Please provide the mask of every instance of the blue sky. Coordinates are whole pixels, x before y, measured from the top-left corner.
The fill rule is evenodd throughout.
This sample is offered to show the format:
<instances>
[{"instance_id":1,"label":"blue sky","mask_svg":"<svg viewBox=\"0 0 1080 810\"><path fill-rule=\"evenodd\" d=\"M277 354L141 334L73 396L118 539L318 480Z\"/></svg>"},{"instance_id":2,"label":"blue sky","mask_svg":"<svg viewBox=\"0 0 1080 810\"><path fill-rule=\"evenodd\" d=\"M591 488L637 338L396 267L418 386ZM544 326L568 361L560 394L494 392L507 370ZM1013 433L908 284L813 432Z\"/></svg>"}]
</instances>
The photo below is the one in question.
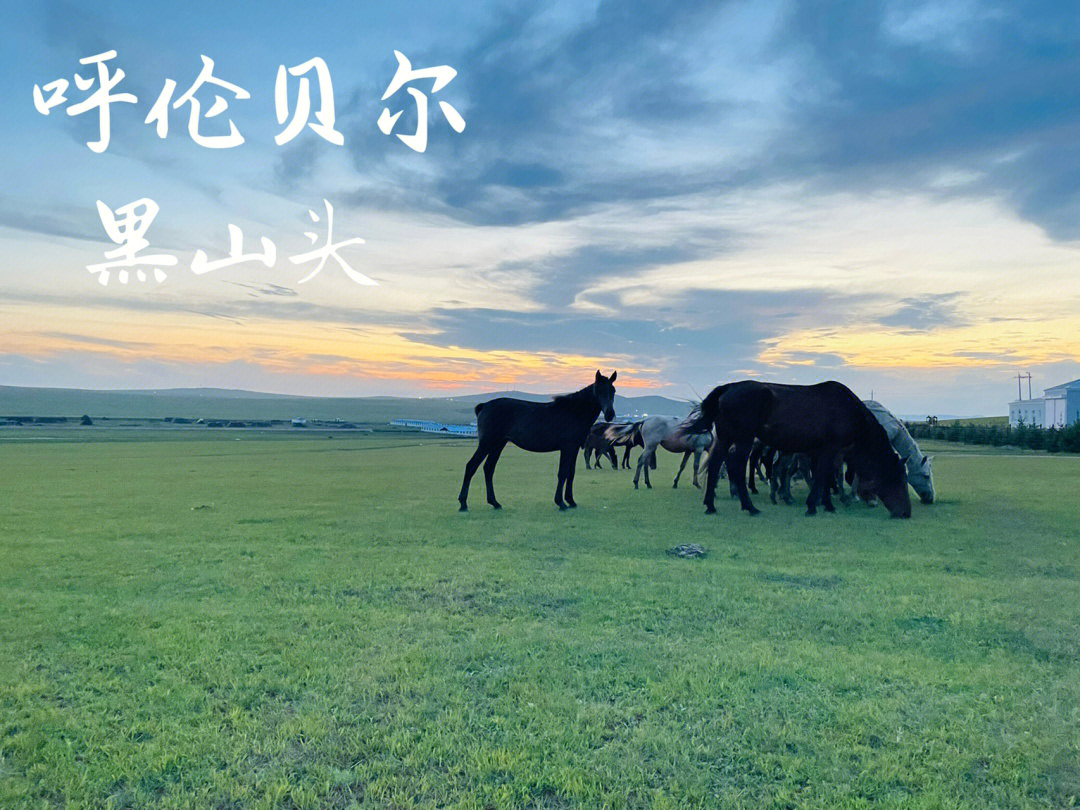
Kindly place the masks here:
<instances>
[{"instance_id":1,"label":"blue sky","mask_svg":"<svg viewBox=\"0 0 1080 810\"><path fill-rule=\"evenodd\" d=\"M620 383L682 397L743 375L801 383L835 377L905 413L1003 413L1018 371L1032 371L1037 388L1080 375L1080 11L1068 3L955 2L436 4L182 3L168 9L133 3L34 3L6 11L2 71L4 156L0 165L0 383L91 387L234 386L319 395L570 388L598 365L620 369ZM111 248L94 208L99 198L114 208L147 195L162 209L147 238L181 259L166 283L101 287L85 269ZM168 77L185 91L198 73L200 53L215 59L215 75L251 92L207 128L231 118L247 141L235 149L202 149L186 133L186 110L173 111L164 141L143 120ZM96 134L96 116L36 112L31 88L76 72L79 59L111 48L137 105L113 105L112 144L100 155L85 146ZM333 146L308 129L287 145L275 146L274 78L279 65L295 66L316 55L330 67L343 146ZM419 155L376 127L397 49L419 68L449 63L459 75L433 99L428 149ZM331 266L309 283L283 257L307 248L308 208L321 210L324 197L334 205L336 238L364 237L349 261L380 285L359 287ZM196 248L224 256L229 222L241 226L248 243L267 235L279 246L275 268L244 265L196 277L186 268ZM453 103L468 125L457 135L433 103ZM416 118L407 110L398 127L410 131Z\"/></svg>"}]
</instances>

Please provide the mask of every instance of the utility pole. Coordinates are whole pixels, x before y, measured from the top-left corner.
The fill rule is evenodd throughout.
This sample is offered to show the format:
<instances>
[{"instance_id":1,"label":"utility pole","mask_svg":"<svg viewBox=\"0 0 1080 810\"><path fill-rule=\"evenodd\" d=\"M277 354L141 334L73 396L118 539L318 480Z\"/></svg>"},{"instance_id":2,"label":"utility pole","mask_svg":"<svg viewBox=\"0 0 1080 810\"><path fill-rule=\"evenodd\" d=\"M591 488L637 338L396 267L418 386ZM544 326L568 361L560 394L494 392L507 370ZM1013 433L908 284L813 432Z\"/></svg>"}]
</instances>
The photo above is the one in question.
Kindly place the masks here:
<instances>
[{"instance_id":1,"label":"utility pole","mask_svg":"<svg viewBox=\"0 0 1080 810\"><path fill-rule=\"evenodd\" d=\"M1033 399L1032 398L1032 394L1031 387L1032 375L1028 371L1027 376L1029 395L1029 400Z\"/></svg>"},{"instance_id":2,"label":"utility pole","mask_svg":"<svg viewBox=\"0 0 1080 810\"><path fill-rule=\"evenodd\" d=\"M1022 389L1021 385L1022 375L1018 372L1016 376L1018 381L1018 400L1022 400Z\"/></svg>"}]
</instances>

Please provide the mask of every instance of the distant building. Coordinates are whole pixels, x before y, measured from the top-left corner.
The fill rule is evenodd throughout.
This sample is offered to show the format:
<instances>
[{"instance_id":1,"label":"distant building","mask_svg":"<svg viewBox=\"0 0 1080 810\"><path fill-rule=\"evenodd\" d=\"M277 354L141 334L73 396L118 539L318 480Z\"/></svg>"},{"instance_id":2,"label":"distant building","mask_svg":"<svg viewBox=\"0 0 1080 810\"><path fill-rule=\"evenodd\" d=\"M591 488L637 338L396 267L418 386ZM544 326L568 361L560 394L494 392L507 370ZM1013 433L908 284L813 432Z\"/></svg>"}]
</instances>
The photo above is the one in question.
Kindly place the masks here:
<instances>
[{"instance_id":1,"label":"distant building","mask_svg":"<svg viewBox=\"0 0 1080 810\"><path fill-rule=\"evenodd\" d=\"M1017 400L1010 403L1009 425L1016 427L1022 420L1025 425L1048 428L1053 427L1061 428L1080 422L1080 379L1045 389L1043 397Z\"/></svg>"},{"instance_id":2,"label":"distant building","mask_svg":"<svg viewBox=\"0 0 1080 810\"><path fill-rule=\"evenodd\" d=\"M404 419L395 419L390 422L391 426L415 429L425 432L446 435L473 437L477 436L477 425L449 424L428 420Z\"/></svg>"}]
</instances>

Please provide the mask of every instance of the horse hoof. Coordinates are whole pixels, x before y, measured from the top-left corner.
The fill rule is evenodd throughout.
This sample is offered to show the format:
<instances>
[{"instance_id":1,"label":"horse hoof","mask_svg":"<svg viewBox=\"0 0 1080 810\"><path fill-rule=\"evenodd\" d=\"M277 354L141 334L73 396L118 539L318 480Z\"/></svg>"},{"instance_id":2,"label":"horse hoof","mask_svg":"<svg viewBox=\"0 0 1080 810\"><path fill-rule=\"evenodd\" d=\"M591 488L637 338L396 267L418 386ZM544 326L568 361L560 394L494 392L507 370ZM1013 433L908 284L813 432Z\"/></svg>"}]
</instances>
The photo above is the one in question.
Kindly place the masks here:
<instances>
[{"instance_id":1,"label":"horse hoof","mask_svg":"<svg viewBox=\"0 0 1080 810\"><path fill-rule=\"evenodd\" d=\"M748 515L752 516L760 514L760 510L754 507L750 507L752 508L746 510L748 514Z\"/></svg>"},{"instance_id":2,"label":"horse hoof","mask_svg":"<svg viewBox=\"0 0 1080 810\"><path fill-rule=\"evenodd\" d=\"M578 504L575 502L568 502L567 505L570 508L577 508Z\"/></svg>"},{"instance_id":3,"label":"horse hoof","mask_svg":"<svg viewBox=\"0 0 1080 810\"><path fill-rule=\"evenodd\" d=\"M833 505L827 505L823 507L825 511L831 513L835 513L836 509Z\"/></svg>"},{"instance_id":4,"label":"horse hoof","mask_svg":"<svg viewBox=\"0 0 1080 810\"><path fill-rule=\"evenodd\" d=\"M705 512L706 515L716 514L716 510L715 507L711 506L707 506Z\"/></svg>"},{"instance_id":5,"label":"horse hoof","mask_svg":"<svg viewBox=\"0 0 1080 810\"><path fill-rule=\"evenodd\" d=\"M679 483L675 482L673 484L673 489L677 489Z\"/></svg>"},{"instance_id":6,"label":"horse hoof","mask_svg":"<svg viewBox=\"0 0 1080 810\"><path fill-rule=\"evenodd\" d=\"M566 504L565 503L557 502L556 504L560 511L564 511L568 508Z\"/></svg>"},{"instance_id":7,"label":"horse hoof","mask_svg":"<svg viewBox=\"0 0 1080 810\"><path fill-rule=\"evenodd\" d=\"M816 509L807 509L806 513L804 514L808 517L815 516L816 514Z\"/></svg>"},{"instance_id":8,"label":"horse hoof","mask_svg":"<svg viewBox=\"0 0 1080 810\"><path fill-rule=\"evenodd\" d=\"M497 510L502 508L501 504L497 502L492 502L489 504L493 507L492 508Z\"/></svg>"},{"instance_id":9,"label":"horse hoof","mask_svg":"<svg viewBox=\"0 0 1080 810\"><path fill-rule=\"evenodd\" d=\"M459 505L459 512L467 512L468 510L467 505L463 503Z\"/></svg>"}]
</instances>

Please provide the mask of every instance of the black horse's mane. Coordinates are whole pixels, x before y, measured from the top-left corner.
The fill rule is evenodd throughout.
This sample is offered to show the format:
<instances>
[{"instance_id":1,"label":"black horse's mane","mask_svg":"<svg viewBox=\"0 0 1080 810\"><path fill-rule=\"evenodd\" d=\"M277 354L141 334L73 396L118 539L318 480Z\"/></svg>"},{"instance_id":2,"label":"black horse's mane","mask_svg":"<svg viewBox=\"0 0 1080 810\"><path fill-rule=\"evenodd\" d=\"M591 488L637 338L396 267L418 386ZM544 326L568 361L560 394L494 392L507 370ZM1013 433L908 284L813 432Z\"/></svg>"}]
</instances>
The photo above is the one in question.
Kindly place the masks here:
<instances>
[{"instance_id":1,"label":"black horse's mane","mask_svg":"<svg viewBox=\"0 0 1080 810\"><path fill-rule=\"evenodd\" d=\"M554 403L574 405L584 403L592 396L594 396L593 385L591 384L575 392L555 395L551 398Z\"/></svg>"}]
</instances>

